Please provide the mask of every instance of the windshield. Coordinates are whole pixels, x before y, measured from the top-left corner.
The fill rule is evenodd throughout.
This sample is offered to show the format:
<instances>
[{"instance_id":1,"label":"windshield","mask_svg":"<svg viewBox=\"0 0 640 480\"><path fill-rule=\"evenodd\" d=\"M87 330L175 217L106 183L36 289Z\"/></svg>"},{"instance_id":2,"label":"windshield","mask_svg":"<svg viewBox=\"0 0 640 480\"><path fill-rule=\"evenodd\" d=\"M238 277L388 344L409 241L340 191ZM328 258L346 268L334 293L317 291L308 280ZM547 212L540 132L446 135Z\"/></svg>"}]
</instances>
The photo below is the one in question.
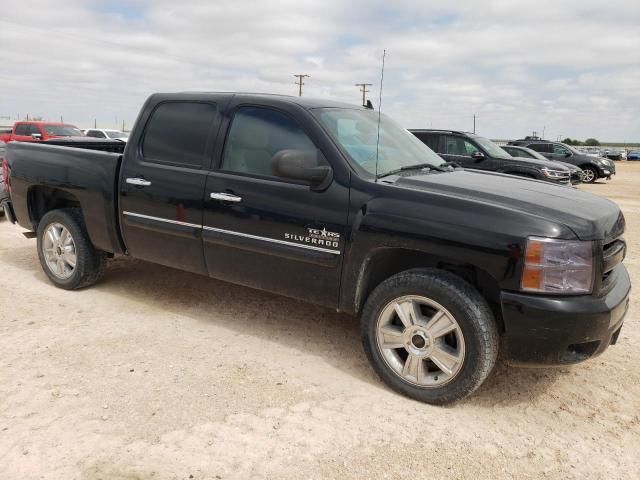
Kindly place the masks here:
<instances>
[{"instance_id":1,"label":"windshield","mask_svg":"<svg viewBox=\"0 0 640 480\"><path fill-rule=\"evenodd\" d=\"M514 157L518 157L533 158L540 160L548 161L548 159L539 153L531 149L524 147L516 149L512 148L508 149L508 152L513 154Z\"/></svg>"},{"instance_id":2,"label":"windshield","mask_svg":"<svg viewBox=\"0 0 640 480\"><path fill-rule=\"evenodd\" d=\"M571 146L563 143L560 144L570 151L575 154L581 155L581 151L580 153L578 150Z\"/></svg>"},{"instance_id":3,"label":"windshield","mask_svg":"<svg viewBox=\"0 0 640 480\"><path fill-rule=\"evenodd\" d=\"M43 125L43 129L45 130L46 134L53 136L85 136L77 127L70 125Z\"/></svg>"},{"instance_id":4,"label":"windshield","mask_svg":"<svg viewBox=\"0 0 640 480\"><path fill-rule=\"evenodd\" d=\"M470 135L472 139L476 141L485 151L490 157L494 158L511 159L512 157L505 151L496 144L489 140L485 138L473 135Z\"/></svg>"},{"instance_id":5,"label":"windshield","mask_svg":"<svg viewBox=\"0 0 640 480\"><path fill-rule=\"evenodd\" d=\"M378 133L378 113L372 110L364 110L333 108L323 108L313 111L343 150L353 161L357 165L371 175L381 175L404 167L422 164L439 166L446 162L408 131L384 115L380 116L380 138L378 152L378 164L376 169L376 158Z\"/></svg>"},{"instance_id":6,"label":"windshield","mask_svg":"<svg viewBox=\"0 0 640 480\"><path fill-rule=\"evenodd\" d=\"M123 132L119 131L109 130L105 130L106 135L111 139L115 139L128 138L128 135Z\"/></svg>"}]
</instances>

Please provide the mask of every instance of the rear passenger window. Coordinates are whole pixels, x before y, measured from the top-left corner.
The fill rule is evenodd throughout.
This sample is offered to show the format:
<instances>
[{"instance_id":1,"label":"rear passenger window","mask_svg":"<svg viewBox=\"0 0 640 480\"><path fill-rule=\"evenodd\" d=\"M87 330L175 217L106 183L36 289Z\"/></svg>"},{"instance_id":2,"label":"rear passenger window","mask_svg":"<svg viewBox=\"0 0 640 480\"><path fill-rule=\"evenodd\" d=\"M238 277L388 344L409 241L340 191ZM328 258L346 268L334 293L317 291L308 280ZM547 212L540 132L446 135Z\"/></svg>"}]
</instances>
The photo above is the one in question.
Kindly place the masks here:
<instances>
[{"instance_id":1,"label":"rear passenger window","mask_svg":"<svg viewBox=\"0 0 640 480\"><path fill-rule=\"evenodd\" d=\"M18 124L15 129L15 135L28 135L29 124Z\"/></svg>"},{"instance_id":2,"label":"rear passenger window","mask_svg":"<svg viewBox=\"0 0 640 480\"><path fill-rule=\"evenodd\" d=\"M318 152L317 148L296 122L288 116L274 110L256 107L241 107L236 112L229 132L224 151L222 168L229 171L246 173L264 176L274 176L271 166L271 161L274 155L282 150L291 149L300 150L314 154Z\"/></svg>"},{"instance_id":3,"label":"rear passenger window","mask_svg":"<svg viewBox=\"0 0 640 480\"><path fill-rule=\"evenodd\" d=\"M439 135L434 135L419 133L415 136L420 140L432 150L435 152L439 153Z\"/></svg>"},{"instance_id":4,"label":"rear passenger window","mask_svg":"<svg viewBox=\"0 0 640 480\"><path fill-rule=\"evenodd\" d=\"M202 168L205 157L207 141L213 129L216 116L216 105L205 103L171 102L159 105L154 111L147 125L142 146L142 152L146 161L172 164L197 168Z\"/></svg>"},{"instance_id":5,"label":"rear passenger window","mask_svg":"<svg viewBox=\"0 0 640 480\"><path fill-rule=\"evenodd\" d=\"M41 131L38 125L34 124L29 125L27 136L28 135L37 134L41 134Z\"/></svg>"},{"instance_id":6,"label":"rear passenger window","mask_svg":"<svg viewBox=\"0 0 640 480\"><path fill-rule=\"evenodd\" d=\"M549 144L531 144L527 146L535 151L539 152L548 153L551 151L550 146Z\"/></svg>"}]
</instances>

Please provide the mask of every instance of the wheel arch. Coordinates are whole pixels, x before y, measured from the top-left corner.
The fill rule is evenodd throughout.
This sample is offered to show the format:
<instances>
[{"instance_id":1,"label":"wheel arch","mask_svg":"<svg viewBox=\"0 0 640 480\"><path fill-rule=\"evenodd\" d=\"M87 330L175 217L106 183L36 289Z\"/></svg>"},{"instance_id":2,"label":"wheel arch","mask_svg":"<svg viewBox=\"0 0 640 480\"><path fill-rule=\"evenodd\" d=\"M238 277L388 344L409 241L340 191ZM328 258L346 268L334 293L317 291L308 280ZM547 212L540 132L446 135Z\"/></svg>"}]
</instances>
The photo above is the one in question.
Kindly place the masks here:
<instances>
[{"instance_id":1,"label":"wheel arch","mask_svg":"<svg viewBox=\"0 0 640 480\"><path fill-rule=\"evenodd\" d=\"M376 287L385 280L401 272L417 268L435 268L454 274L466 281L479 291L488 302L494 311L499 322L499 329L503 328L501 318L499 314L500 290L499 282L487 271L477 266L452 259L417 250L394 247L385 247L374 250L361 265L356 285L355 300L355 314L361 313L367 298Z\"/></svg>"},{"instance_id":2,"label":"wheel arch","mask_svg":"<svg viewBox=\"0 0 640 480\"><path fill-rule=\"evenodd\" d=\"M40 221L46 213L52 210L64 208L81 208L81 204L76 196L64 190L40 185L36 185L31 187L28 191L27 196L30 221L33 226L34 231L36 230Z\"/></svg>"}]
</instances>

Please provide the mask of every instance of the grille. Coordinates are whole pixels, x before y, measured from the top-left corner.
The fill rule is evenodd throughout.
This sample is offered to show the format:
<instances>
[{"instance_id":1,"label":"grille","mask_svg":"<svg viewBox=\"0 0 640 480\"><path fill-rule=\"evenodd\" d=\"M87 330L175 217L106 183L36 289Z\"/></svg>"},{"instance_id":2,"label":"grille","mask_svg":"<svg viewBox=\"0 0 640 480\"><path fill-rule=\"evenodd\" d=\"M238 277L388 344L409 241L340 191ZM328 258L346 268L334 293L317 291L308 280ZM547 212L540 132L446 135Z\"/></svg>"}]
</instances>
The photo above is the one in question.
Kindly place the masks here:
<instances>
[{"instance_id":1,"label":"grille","mask_svg":"<svg viewBox=\"0 0 640 480\"><path fill-rule=\"evenodd\" d=\"M626 253L626 245L623 239L617 239L604 245L603 250L603 268L602 283L605 287L609 277L613 269L623 261Z\"/></svg>"}]
</instances>

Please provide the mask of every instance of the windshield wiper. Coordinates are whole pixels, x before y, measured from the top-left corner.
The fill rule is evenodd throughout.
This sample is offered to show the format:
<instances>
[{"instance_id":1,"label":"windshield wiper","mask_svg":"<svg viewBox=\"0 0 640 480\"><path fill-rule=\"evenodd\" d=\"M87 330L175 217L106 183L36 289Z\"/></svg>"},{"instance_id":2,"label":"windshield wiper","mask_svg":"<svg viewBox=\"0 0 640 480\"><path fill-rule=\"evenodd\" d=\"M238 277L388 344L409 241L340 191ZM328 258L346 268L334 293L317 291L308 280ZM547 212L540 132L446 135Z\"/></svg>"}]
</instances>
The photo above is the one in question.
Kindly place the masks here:
<instances>
[{"instance_id":1,"label":"windshield wiper","mask_svg":"<svg viewBox=\"0 0 640 480\"><path fill-rule=\"evenodd\" d=\"M439 165L441 167L445 166L448 167L459 168L463 168L461 165L456 162L450 161L449 162L445 162Z\"/></svg>"},{"instance_id":2,"label":"windshield wiper","mask_svg":"<svg viewBox=\"0 0 640 480\"><path fill-rule=\"evenodd\" d=\"M397 174L405 171L414 170L427 170L426 174L428 171L433 170L441 172L447 172L452 170L447 168L442 168L442 166L449 166L449 161L448 163L444 163L438 166L431 164L426 163L406 166L396 169L380 174L376 177L377 179Z\"/></svg>"}]
</instances>

